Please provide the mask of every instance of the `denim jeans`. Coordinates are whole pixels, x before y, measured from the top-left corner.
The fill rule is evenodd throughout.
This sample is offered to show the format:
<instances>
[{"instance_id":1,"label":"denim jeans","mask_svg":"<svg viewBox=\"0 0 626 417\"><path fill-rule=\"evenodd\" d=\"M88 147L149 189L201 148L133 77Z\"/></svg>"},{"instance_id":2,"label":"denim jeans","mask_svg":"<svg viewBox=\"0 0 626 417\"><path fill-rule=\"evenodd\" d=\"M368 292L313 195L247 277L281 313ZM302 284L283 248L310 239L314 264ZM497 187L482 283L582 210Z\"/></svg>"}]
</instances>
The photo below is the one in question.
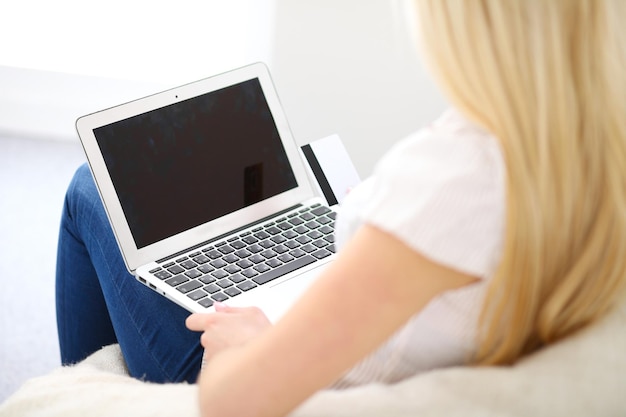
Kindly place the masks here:
<instances>
[{"instance_id":1,"label":"denim jeans","mask_svg":"<svg viewBox=\"0 0 626 417\"><path fill-rule=\"evenodd\" d=\"M154 382L195 382L201 366L202 350L199 340L199 334L186 329L184 322L189 313L179 306L141 284L127 271L103 206L88 167L84 165L77 170L67 191L61 221L57 256L56 293L57 322L62 364L76 363L107 344L119 343L130 373L134 377Z\"/></svg>"}]
</instances>

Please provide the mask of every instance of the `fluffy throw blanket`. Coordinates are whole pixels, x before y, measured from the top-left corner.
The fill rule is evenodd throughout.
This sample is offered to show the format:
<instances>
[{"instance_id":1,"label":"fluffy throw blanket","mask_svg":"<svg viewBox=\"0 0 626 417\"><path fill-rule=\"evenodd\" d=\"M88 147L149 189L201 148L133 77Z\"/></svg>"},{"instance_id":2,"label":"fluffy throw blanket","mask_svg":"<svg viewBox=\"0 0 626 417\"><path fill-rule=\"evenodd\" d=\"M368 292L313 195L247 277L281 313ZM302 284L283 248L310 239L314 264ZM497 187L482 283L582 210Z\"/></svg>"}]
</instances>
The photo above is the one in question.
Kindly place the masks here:
<instances>
[{"instance_id":1,"label":"fluffy throw blanket","mask_svg":"<svg viewBox=\"0 0 626 417\"><path fill-rule=\"evenodd\" d=\"M626 416L626 304L598 323L561 342L528 357L512 367L450 368L419 375L395 385L370 385L342 391L322 391L314 396L293 413L293 417L396 416L569 416ZM119 347L114 345L106 347L75 366L60 368L47 375L30 380L0 406L0 416L136 416L198 416L196 386L185 384L153 384L139 381L128 376Z\"/></svg>"}]
</instances>

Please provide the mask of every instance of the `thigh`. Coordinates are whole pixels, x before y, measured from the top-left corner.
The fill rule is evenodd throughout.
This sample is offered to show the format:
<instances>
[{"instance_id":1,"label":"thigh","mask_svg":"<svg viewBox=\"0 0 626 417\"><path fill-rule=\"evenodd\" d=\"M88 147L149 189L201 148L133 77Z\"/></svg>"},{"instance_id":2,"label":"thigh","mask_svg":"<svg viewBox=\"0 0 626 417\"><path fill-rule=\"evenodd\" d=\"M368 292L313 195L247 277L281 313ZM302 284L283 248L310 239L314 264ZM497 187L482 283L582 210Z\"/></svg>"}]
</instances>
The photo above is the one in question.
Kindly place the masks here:
<instances>
[{"instance_id":1,"label":"thigh","mask_svg":"<svg viewBox=\"0 0 626 417\"><path fill-rule=\"evenodd\" d=\"M182 308L138 282L127 270L89 170L84 166L78 170L70 188L66 202L68 214L71 218L75 235L79 237L90 259L98 280L114 332L122 350L130 372L133 376L151 381L160 382L170 381L174 382L183 381L195 382L200 368L202 351L199 341L199 334L189 331L184 322L189 313Z\"/></svg>"}]
</instances>

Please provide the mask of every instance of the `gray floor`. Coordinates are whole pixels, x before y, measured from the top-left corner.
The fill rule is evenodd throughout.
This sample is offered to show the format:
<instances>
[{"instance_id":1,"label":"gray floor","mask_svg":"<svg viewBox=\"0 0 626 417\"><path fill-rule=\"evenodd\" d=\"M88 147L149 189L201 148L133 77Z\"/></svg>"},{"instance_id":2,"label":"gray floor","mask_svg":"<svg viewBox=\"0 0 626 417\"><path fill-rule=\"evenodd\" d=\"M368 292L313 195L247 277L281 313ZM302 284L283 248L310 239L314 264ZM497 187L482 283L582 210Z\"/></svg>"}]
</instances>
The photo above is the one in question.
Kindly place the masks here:
<instances>
[{"instance_id":1,"label":"gray floor","mask_svg":"<svg viewBox=\"0 0 626 417\"><path fill-rule=\"evenodd\" d=\"M0 290L0 403L21 386L26 379L43 374L60 365L56 328L54 298L54 274L58 225L65 189L74 171L85 159L78 142L47 141L6 137L0 136L0 282L2 286Z\"/></svg>"}]
</instances>

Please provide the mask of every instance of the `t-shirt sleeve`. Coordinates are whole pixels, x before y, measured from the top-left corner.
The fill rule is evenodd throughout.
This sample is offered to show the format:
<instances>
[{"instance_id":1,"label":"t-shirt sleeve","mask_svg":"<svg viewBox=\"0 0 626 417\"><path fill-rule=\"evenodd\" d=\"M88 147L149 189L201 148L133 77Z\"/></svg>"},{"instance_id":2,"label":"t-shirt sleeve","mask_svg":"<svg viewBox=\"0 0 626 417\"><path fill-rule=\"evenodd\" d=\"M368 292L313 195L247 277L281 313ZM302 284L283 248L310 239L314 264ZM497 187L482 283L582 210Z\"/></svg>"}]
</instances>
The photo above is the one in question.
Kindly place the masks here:
<instances>
[{"instance_id":1,"label":"t-shirt sleeve","mask_svg":"<svg viewBox=\"0 0 626 417\"><path fill-rule=\"evenodd\" d=\"M418 133L396 145L375 169L371 184L371 195L361 212L361 222L370 224L391 234L422 255L436 262L462 272L479 277L487 277L492 274L499 260L503 237L505 209L504 166L496 139L478 130L452 131L435 126Z\"/></svg>"}]
</instances>

